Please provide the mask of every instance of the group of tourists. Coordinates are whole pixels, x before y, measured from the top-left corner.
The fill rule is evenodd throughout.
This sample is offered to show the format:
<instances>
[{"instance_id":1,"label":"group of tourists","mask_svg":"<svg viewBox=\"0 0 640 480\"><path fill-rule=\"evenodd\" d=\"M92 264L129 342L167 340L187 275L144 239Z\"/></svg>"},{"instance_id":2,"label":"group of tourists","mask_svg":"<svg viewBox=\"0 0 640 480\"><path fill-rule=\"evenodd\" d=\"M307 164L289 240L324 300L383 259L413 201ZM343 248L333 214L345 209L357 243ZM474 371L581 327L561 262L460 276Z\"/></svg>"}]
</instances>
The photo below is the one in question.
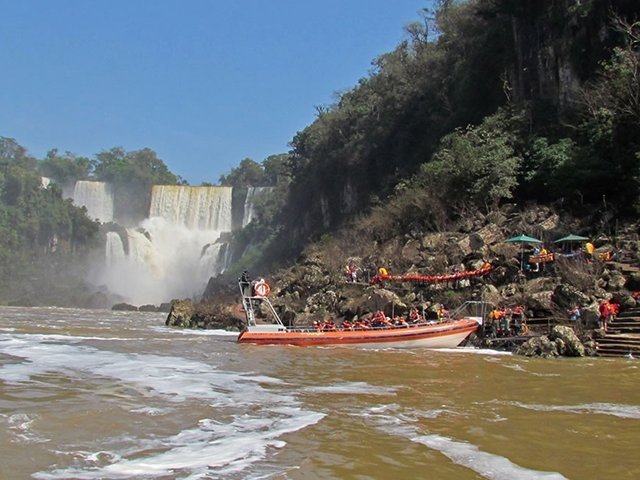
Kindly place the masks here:
<instances>
[{"instance_id":1,"label":"group of tourists","mask_svg":"<svg viewBox=\"0 0 640 480\"><path fill-rule=\"evenodd\" d=\"M338 324L331 320L314 321L311 326L318 331L362 330L379 329L408 327L412 325L425 324L425 316L420 313L417 307L412 307L409 311L406 316L394 316L393 318L386 315L383 310L379 310L373 313L366 314L352 321L346 320ZM450 320L449 313L441 303L436 309L437 318L439 323L445 322Z\"/></svg>"},{"instance_id":2,"label":"group of tourists","mask_svg":"<svg viewBox=\"0 0 640 480\"><path fill-rule=\"evenodd\" d=\"M619 312L620 305L614 302L605 299L598 304L598 313L599 315L598 320L599 328L606 332L610 323L615 319ZM573 325L576 326L580 325L582 316L580 305L576 303L568 312L569 318Z\"/></svg>"},{"instance_id":3,"label":"group of tourists","mask_svg":"<svg viewBox=\"0 0 640 480\"><path fill-rule=\"evenodd\" d=\"M586 241L582 246L577 249L569 248L565 247L565 249L558 253L552 252L551 249L543 244L539 246L533 246L528 252L528 260L523 264L523 269L532 272L539 272L548 263L554 262L557 256L565 258L581 258L590 263L595 260L602 262L611 261L614 256L614 252L607 251L596 254L595 247L592 242Z\"/></svg>"},{"instance_id":4,"label":"group of tourists","mask_svg":"<svg viewBox=\"0 0 640 480\"><path fill-rule=\"evenodd\" d=\"M525 306L519 305L514 307L496 307L489 313L487 321L485 325L485 335L489 337L500 337L517 336L525 333L528 329L526 322Z\"/></svg>"}]
</instances>

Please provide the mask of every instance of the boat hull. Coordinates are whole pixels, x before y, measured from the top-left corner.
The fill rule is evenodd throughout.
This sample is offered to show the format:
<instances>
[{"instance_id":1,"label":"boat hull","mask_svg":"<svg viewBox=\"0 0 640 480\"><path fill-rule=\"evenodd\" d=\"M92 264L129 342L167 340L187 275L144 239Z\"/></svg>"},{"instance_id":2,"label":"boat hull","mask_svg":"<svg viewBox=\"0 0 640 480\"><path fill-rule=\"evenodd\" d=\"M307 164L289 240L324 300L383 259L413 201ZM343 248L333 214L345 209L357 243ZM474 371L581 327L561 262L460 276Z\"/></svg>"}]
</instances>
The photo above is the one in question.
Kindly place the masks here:
<instances>
[{"instance_id":1,"label":"boat hull","mask_svg":"<svg viewBox=\"0 0 640 480\"><path fill-rule=\"evenodd\" d=\"M465 319L452 322L430 325L422 325L375 330L304 331L287 330L275 331L255 331L250 328L243 331L238 338L238 343L265 345L290 345L303 346L338 345L379 348L383 346L406 348L418 347L427 348L452 348L457 346L470 334L476 331L479 325L476 321Z\"/></svg>"}]
</instances>

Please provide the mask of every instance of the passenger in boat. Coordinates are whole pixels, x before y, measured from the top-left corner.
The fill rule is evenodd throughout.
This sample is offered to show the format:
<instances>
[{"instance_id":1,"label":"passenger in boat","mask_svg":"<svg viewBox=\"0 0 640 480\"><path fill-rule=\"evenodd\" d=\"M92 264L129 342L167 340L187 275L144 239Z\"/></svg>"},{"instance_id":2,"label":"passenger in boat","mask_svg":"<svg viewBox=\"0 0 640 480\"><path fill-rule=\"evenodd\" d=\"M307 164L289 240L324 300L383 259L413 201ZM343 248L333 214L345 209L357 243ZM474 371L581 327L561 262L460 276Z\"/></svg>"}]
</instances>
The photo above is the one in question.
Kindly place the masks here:
<instances>
[{"instance_id":1,"label":"passenger in boat","mask_svg":"<svg viewBox=\"0 0 640 480\"><path fill-rule=\"evenodd\" d=\"M378 270L378 275L381 277L388 277L389 275L387 269L384 267L380 267Z\"/></svg>"},{"instance_id":2,"label":"passenger in boat","mask_svg":"<svg viewBox=\"0 0 640 480\"><path fill-rule=\"evenodd\" d=\"M354 329L357 330L366 330L370 329L370 326L366 323L364 321L357 319L354 323Z\"/></svg>"},{"instance_id":3,"label":"passenger in boat","mask_svg":"<svg viewBox=\"0 0 640 480\"><path fill-rule=\"evenodd\" d=\"M417 307L412 307L409 313L408 317L408 321L411 323L418 323L423 320L422 319L421 315L420 315L418 310Z\"/></svg>"},{"instance_id":4,"label":"passenger in boat","mask_svg":"<svg viewBox=\"0 0 640 480\"><path fill-rule=\"evenodd\" d=\"M374 316L371 322L372 326L377 328L388 327L393 326L393 324L389 318L385 315L384 311L380 310L374 315Z\"/></svg>"},{"instance_id":5,"label":"passenger in boat","mask_svg":"<svg viewBox=\"0 0 640 480\"><path fill-rule=\"evenodd\" d=\"M396 327L404 327L408 326L408 324L406 320L404 318L400 317L394 317L393 321L393 325Z\"/></svg>"},{"instance_id":6,"label":"passenger in boat","mask_svg":"<svg viewBox=\"0 0 640 480\"><path fill-rule=\"evenodd\" d=\"M353 330L353 324L350 322L346 320L342 322L341 327L344 330L350 331Z\"/></svg>"},{"instance_id":7,"label":"passenger in boat","mask_svg":"<svg viewBox=\"0 0 640 480\"><path fill-rule=\"evenodd\" d=\"M438 322L441 323L450 321L450 316L448 311L445 307L444 304L440 304L437 309L437 312Z\"/></svg>"},{"instance_id":8,"label":"passenger in boat","mask_svg":"<svg viewBox=\"0 0 640 480\"><path fill-rule=\"evenodd\" d=\"M322 330L325 331L335 331L338 329L337 328L334 322L330 320L326 321L323 324Z\"/></svg>"}]
</instances>

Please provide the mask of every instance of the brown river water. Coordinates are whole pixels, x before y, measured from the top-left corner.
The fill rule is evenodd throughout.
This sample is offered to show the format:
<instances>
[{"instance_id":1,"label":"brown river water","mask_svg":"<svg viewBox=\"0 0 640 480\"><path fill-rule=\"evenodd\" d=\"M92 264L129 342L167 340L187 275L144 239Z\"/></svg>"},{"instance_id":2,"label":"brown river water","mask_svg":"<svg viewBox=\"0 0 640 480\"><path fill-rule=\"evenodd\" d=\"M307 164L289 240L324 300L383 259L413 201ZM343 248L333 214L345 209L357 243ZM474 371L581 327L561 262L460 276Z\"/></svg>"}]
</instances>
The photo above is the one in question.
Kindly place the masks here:
<instances>
[{"instance_id":1,"label":"brown river water","mask_svg":"<svg viewBox=\"0 0 640 480\"><path fill-rule=\"evenodd\" d=\"M640 479L640 361L632 359L531 359L470 349L424 350L255 346L235 344L236 334L211 331L183 331L164 327L164 314L58 309L0 307L0 479L415 479Z\"/></svg>"}]
</instances>

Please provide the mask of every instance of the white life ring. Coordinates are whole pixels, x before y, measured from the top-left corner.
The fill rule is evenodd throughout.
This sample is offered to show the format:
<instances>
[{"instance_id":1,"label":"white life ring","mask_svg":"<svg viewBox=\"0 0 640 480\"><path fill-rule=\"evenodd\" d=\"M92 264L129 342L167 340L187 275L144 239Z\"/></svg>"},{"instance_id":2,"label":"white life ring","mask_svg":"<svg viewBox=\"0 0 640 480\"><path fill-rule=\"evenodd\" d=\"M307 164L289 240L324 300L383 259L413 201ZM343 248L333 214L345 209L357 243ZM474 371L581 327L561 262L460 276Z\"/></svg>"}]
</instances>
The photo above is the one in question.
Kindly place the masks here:
<instances>
[{"instance_id":1,"label":"white life ring","mask_svg":"<svg viewBox=\"0 0 640 480\"><path fill-rule=\"evenodd\" d=\"M270 286L264 281L260 281L255 284L254 289L255 295L261 297L266 297L269 295L270 291Z\"/></svg>"}]
</instances>

